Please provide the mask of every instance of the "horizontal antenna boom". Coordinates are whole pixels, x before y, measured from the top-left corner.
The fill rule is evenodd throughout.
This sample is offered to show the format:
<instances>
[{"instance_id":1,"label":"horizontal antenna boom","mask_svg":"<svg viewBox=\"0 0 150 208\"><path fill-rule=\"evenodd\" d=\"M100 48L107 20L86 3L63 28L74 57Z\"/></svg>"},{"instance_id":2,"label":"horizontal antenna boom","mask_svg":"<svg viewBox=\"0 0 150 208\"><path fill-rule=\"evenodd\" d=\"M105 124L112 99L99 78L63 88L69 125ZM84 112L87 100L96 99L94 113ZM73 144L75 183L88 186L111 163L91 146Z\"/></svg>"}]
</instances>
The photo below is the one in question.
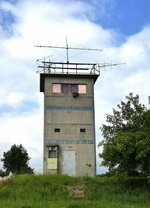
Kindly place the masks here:
<instances>
[{"instance_id":1,"label":"horizontal antenna boom","mask_svg":"<svg viewBox=\"0 0 150 208\"><path fill-rule=\"evenodd\" d=\"M35 45L35 47L39 47L52 48L65 49L79 50L85 50L98 51L103 51L103 49L90 48L86 48L78 47L80 48L76 47L72 47L58 46L49 46L39 45Z\"/></svg>"}]
</instances>

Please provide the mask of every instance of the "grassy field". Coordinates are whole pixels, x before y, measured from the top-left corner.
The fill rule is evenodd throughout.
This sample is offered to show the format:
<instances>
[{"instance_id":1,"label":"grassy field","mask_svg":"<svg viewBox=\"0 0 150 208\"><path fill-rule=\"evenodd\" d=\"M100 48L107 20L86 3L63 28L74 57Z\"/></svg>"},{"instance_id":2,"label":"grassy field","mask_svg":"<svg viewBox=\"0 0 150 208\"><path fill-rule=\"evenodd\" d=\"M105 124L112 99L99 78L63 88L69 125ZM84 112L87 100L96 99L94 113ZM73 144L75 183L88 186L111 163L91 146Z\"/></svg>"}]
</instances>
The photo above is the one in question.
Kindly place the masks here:
<instances>
[{"instance_id":1,"label":"grassy field","mask_svg":"<svg viewBox=\"0 0 150 208\"><path fill-rule=\"evenodd\" d=\"M7 181L0 182L0 208L150 208L150 186L146 179L131 178L125 179L120 178L120 179L109 177L94 177L96 178L80 177L79 178L60 175L19 175ZM81 197L73 192L75 187L79 193L81 192Z\"/></svg>"}]
</instances>

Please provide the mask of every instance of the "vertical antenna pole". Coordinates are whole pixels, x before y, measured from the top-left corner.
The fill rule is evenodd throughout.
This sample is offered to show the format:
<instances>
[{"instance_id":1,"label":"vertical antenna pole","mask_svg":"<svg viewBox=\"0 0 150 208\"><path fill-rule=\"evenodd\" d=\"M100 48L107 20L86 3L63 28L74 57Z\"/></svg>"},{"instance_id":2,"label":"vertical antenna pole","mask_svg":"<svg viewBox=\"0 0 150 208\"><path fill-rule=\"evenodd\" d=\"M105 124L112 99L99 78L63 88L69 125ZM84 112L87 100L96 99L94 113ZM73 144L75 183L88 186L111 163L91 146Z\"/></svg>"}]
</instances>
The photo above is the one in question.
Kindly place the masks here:
<instances>
[{"instance_id":1,"label":"vertical antenna pole","mask_svg":"<svg viewBox=\"0 0 150 208\"><path fill-rule=\"evenodd\" d=\"M68 50L68 40L66 35L66 45L67 55L66 53L67 57L67 63L69 63L69 59Z\"/></svg>"}]
</instances>

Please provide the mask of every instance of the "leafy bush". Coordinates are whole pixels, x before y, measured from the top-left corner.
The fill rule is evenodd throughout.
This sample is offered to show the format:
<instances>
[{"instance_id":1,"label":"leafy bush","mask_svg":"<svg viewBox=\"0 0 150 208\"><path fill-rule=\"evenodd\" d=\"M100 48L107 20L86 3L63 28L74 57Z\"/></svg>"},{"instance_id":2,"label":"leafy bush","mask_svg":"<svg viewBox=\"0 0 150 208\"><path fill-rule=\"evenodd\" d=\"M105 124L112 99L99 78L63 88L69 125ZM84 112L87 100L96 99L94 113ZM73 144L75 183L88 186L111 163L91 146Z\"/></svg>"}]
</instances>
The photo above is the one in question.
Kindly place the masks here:
<instances>
[{"instance_id":1,"label":"leafy bush","mask_svg":"<svg viewBox=\"0 0 150 208\"><path fill-rule=\"evenodd\" d=\"M0 177L4 177L8 175L8 172L6 171L0 170Z\"/></svg>"}]
</instances>

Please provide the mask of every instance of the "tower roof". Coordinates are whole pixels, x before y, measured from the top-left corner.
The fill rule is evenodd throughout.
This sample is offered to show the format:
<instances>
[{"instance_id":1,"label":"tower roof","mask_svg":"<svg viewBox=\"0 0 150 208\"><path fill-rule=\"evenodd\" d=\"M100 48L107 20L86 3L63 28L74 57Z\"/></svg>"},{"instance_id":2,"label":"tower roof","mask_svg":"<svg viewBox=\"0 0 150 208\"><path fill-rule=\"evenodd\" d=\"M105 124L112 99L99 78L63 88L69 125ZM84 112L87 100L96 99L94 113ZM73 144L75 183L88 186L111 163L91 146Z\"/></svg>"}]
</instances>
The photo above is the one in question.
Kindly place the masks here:
<instances>
[{"instance_id":1,"label":"tower roof","mask_svg":"<svg viewBox=\"0 0 150 208\"><path fill-rule=\"evenodd\" d=\"M86 79L92 79L94 80L94 84L95 83L99 75L97 74L60 74L56 73L58 74L54 73L56 74L46 73L40 73L40 92L44 92L45 80L46 77L50 77L52 78L56 77L63 78L76 78L81 79L79 78Z\"/></svg>"},{"instance_id":2,"label":"tower roof","mask_svg":"<svg viewBox=\"0 0 150 208\"><path fill-rule=\"evenodd\" d=\"M44 92L44 90L45 78L48 77L55 78L53 77L66 78L76 78L81 79L79 78L86 79L93 79L95 83L100 73L99 68L100 67L96 64L90 63L75 63L65 62L67 63L61 62L51 62L41 61L38 67L39 68L41 69L40 74L40 92Z\"/></svg>"}]
</instances>

